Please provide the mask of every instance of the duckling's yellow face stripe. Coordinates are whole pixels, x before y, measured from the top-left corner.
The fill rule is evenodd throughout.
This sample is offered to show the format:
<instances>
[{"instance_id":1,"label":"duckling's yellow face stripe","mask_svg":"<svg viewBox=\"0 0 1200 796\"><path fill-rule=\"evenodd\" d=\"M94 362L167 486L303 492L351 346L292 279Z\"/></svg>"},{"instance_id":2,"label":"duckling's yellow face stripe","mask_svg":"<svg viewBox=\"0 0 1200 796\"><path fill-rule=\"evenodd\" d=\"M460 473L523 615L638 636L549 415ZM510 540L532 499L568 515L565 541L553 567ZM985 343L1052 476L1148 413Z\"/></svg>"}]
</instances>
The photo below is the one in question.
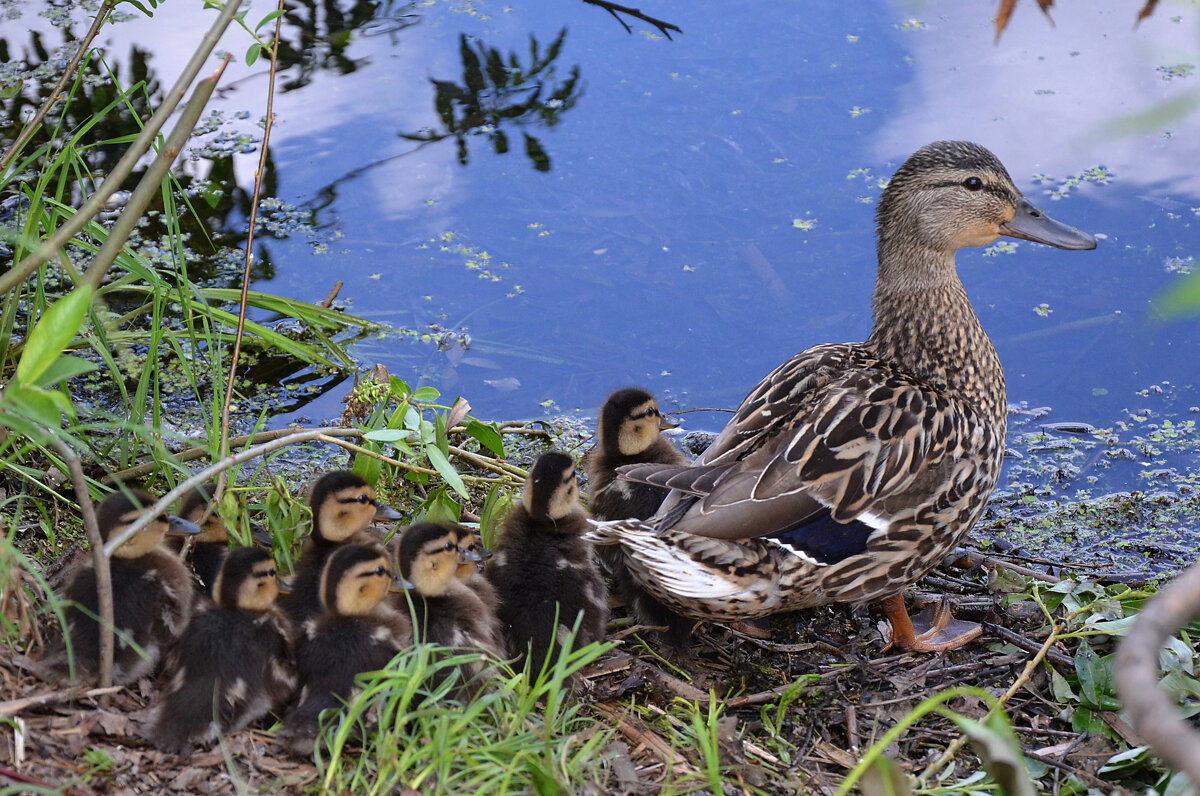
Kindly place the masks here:
<instances>
[{"instance_id":1,"label":"duckling's yellow face stripe","mask_svg":"<svg viewBox=\"0 0 1200 796\"><path fill-rule=\"evenodd\" d=\"M376 515L377 505L374 489L368 485L359 487L351 487L332 493L318 508L317 522L323 537L330 541L339 542L345 540L368 527Z\"/></svg>"},{"instance_id":2,"label":"duckling's yellow face stripe","mask_svg":"<svg viewBox=\"0 0 1200 796\"><path fill-rule=\"evenodd\" d=\"M648 448L656 439L662 426L661 415L655 400L651 399L632 409L622 421L618 434L618 443L620 452L627 456L637 455Z\"/></svg>"},{"instance_id":3,"label":"duckling's yellow face stripe","mask_svg":"<svg viewBox=\"0 0 1200 796\"><path fill-rule=\"evenodd\" d=\"M337 583L336 602L338 613L346 615L360 615L367 614L386 597L391 583L391 572L385 559L381 556L377 559L366 561L348 570Z\"/></svg>"},{"instance_id":4,"label":"duckling's yellow face stripe","mask_svg":"<svg viewBox=\"0 0 1200 796\"><path fill-rule=\"evenodd\" d=\"M272 605L279 593L279 588L276 569L274 563L270 561L265 561L254 566L245 581L240 585L237 597L238 607L244 610L259 611L265 611Z\"/></svg>"},{"instance_id":5,"label":"duckling's yellow face stripe","mask_svg":"<svg viewBox=\"0 0 1200 796\"><path fill-rule=\"evenodd\" d=\"M570 467L564 470L559 484L549 502L548 511L550 517L556 520L561 518L572 512L576 506L578 492L577 481L574 468Z\"/></svg>"},{"instance_id":6,"label":"duckling's yellow face stripe","mask_svg":"<svg viewBox=\"0 0 1200 796\"><path fill-rule=\"evenodd\" d=\"M161 543L165 536L168 529L168 523L160 517L154 520L142 530L120 547L113 551L113 556L119 558L134 559L139 558ZM121 516L115 529L111 536L117 535L140 518L142 512L132 511Z\"/></svg>"},{"instance_id":7,"label":"duckling's yellow face stripe","mask_svg":"<svg viewBox=\"0 0 1200 796\"><path fill-rule=\"evenodd\" d=\"M413 564L412 571L407 576L421 595L429 597L441 596L449 589L451 581L455 578L461 559L457 539L449 535L430 540L422 547Z\"/></svg>"}]
</instances>

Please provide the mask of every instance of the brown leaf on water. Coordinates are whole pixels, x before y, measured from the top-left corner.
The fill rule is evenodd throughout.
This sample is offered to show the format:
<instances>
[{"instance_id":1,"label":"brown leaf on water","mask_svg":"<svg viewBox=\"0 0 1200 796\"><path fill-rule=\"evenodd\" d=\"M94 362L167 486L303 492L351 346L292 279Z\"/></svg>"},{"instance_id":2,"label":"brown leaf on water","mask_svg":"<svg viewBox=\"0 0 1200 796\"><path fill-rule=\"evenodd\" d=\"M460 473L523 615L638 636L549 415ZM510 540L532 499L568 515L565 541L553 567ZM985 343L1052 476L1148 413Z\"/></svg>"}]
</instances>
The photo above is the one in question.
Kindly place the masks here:
<instances>
[{"instance_id":1,"label":"brown leaf on water","mask_svg":"<svg viewBox=\"0 0 1200 796\"><path fill-rule=\"evenodd\" d=\"M1152 15L1158 3L1158 0L1147 0L1139 12L1135 22L1135 26L1141 22L1144 19Z\"/></svg>"}]
</instances>

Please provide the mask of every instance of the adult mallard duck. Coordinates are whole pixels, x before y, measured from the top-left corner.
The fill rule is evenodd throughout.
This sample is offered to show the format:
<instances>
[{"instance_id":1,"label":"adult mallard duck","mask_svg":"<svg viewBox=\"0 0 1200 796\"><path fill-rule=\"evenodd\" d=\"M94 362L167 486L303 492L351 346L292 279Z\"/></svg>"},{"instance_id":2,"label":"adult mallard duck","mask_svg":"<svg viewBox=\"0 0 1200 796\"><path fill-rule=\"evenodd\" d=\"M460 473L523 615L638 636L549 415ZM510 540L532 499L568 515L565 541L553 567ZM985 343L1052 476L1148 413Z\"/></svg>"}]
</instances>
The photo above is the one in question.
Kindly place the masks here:
<instances>
[{"instance_id":1,"label":"adult mallard duck","mask_svg":"<svg viewBox=\"0 0 1200 796\"><path fill-rule=\"evenodd\" d=\"M690 467L638 465L620 469L624 478L667 486L674 490L651 520L598 523L592 535L596 542L620 544L635 578L674 610L702 619L727 620L760 616L834 602L883 602L897 647L911 651L933 651L958 647L980 634L977 626L951 619L945 610L910 622L902 590L934 567L971 530L998 479L1005 445L1006 401L1004 377L996 352L978 320L955 270L955 252L962 247L987 245L1003 234L1066 249L1094 249L1094 237L1046 217L1022 195L997 157L976 143L949 141L923 146L898 169L881 197L877 212L878 262L872 335L864 343L818 345L789 359L754 388L710 448Z\"/></svg>"}]
</instances>

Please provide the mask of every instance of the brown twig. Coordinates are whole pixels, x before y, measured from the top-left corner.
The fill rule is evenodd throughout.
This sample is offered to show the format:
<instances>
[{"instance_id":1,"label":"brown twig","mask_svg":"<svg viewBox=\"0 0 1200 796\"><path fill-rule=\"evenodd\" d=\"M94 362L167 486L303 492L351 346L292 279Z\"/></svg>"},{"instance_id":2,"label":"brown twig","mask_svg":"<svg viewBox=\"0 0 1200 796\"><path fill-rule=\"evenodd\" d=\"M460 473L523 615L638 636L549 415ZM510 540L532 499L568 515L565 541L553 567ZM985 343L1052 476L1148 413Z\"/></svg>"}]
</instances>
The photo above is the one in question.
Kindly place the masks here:
<instances>
[{"instance_id":1,"label":"brown twig","mask_svg":"<svg viewBox=\"0 0 1200 796\"><path fill-rule=\"evenodd\" d=\"M249 212L247 237L238 316L220 421L220 436L217 455L222 458L228 455L228 444L232 398L235 390L236 376L244 333L253 258L253 248L256 219L263 177L266 169L270 136L274 120L273 106L278 49L285 0L278 0L277 10L281 15L275 18L275 32L270 53L270 61L264 133L260 146L260 156L255 174L253 194ZM214 505L222 498L226 484L226 472L222 471L218 476L213 501Z\"/></svg>"},{"instance_id":2,"label":"brown twig","mask_svg":"<svg viewBox=\"0 0 1200 796\"><path fill-rule=\"evenodd\" d=\"M1200 785L1200 734L1179 716L1177 704L1158 686L1159 654L1167 639L1200 614L1200 564L1195 564L1168 585L1146 604L1117 650L1114 674L1117 691L1134 730L1171 766L1187 773L1195 784Z\"/></svg>"},{"instance_id":3,"label":"brown twig","mask_svg":"<svg viewBox=\"0 0 1200 796\"><path fill-rule=\"evenodd\" d=\"M122 690L124 686L106 686L81 691L75 688L64 689L6 701L0 703L0 717L9 717L17 715L28 708L74 701L81 698L89 698L104 697Z\"/></svg>"},{"instance_id":4,"label":"brown twig","mask_svg":"<svg viewBox=\"0 0 1200 796\"><path fill-rule=\"evenodd\" d=\"M1012 644L1027 652L1038 652L1042 646L1036 642L1002 626L985 621L981 623L986 630L1002 640ZM1074 663L1073 658L1058 650L1051 648L1046 651L1046 658L1063 669L1073 671Z\"/></svg>"},{"instance_id":5,"label":"brown twig","mask_svg":"<svg viewBox=\"0 0 1200 796\"><path fill-rule=\"evenodd\" d=\"M89 51L92 42L107 20L109 13L116 4L116 0L105 0L97 11L89 29L79 43L77 53L67 64L58 82L49 93L46 99L33 116L28 120L17 138L0 158L0 173L6 170L24 146L33 136L38 128L60 96Z\"/></svg>"},{"instance_id":6,"label":"brown twig","mask_svg":"<svg viewBox=\"0 0 1200 796\"><path fill-rule=\"evenodd\" d=\"M93 567L95 572L99 615L99 675L98 686L103 689L112 685L112 674L114 647L114 614L110 564L98 526L94 509L78 455L68 444L52 434L48 441L62 455L71 477L86 533L92 546Z\"/></svg>"},{"instance_id":7,"label":"brown twig","mask_svg":"<svg viewBox=\"0 0 1200 796\"><path fill-rule=\"evenodd\" d=\"M616 724L618 729L634 748L643 747L659 758L665 763L679 771L694 772L695 768L641 720L629 712L609 703L594 703L591 707L602 714L610 722Z\"/></svg>"},{"instance_id":8,"label":"brown twig","mask_svg":"<svg viewBox=\"0 0 1200 796\"><path fill-rule=\"evenodd\" d=\"M668 40L672 40L670 30L682 34L682 29L671 23L651 17L640 10L621 5L607 0L583 0L584 3L594 5L607 10L625 29L628 33L632 34L632 29L618 14L623 13L649 23L658 29Z\"/></svg>"}]
</instances>

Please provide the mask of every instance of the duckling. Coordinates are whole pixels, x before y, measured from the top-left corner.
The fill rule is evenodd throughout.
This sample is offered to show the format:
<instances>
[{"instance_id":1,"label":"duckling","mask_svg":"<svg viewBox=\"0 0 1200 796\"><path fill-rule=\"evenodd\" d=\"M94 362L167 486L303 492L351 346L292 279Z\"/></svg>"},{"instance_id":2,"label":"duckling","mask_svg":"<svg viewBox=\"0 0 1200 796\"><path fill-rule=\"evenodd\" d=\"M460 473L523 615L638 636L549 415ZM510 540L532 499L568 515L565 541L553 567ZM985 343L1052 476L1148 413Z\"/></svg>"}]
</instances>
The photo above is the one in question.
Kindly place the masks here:
<instances>
[{"instance_id":1,"label":"duckling","mask_svg":"<svg viewBox=\"0 0 1200 796\"><path fill-rule=\"evenodd\" d=\"M165 670L169 683L155 712L149 737L161 750L180 753L246 727L289 700L297 685L292 662L293 631L289 621L275 603L279 588L274 560L268 551L244 546L227 554L213 585L213 602L199 601L188 626L167 659Z\"/></svg>"},{"instance_id":2,"label":"duckling","mask_svg":"<svg viewBox=\"0 0 1200 796\"><path fill-rule=\"evenodd\" d=\"M595 520L647 519L655 513L669 492L665 487L618 478L617 468L625 465L651 463L682 466L687 464L687 458L660 432L675 425L667 422L659 410L655 397L639 387L616 390L605 401L598 420L596 445L585 454L581 463L588 476L590 513ZM605 546L597 549L598 557L613 578L618 592L640 624L665 627L667 640L675 650L683 650L695 622L670 610L639 585L629 572L620 546Z\"/></svg>"},{"instance_id":3,"label":"duckling","mask_svg":"<svg viewBox=\"0 0 1200 796\"><path fill-rule=\"evenodd\" d=\"M406 593L410 600L415 623L415 635L419 641L455 648L477 648L493 655L501 655L505 648L501 626L494 613L477 593L462 583L456 576L466 557L458 546L459 528L424 521L408 528L401 534L399 554L401 576L414 586ZM463 672L464 680L470 680L482 671L484 662L481 658L478 665L466 667Z\"/></svg>"},{"instance_id":4,"label":"duckling","mask_svg":"<svg viewBox=\"0 0 1200 796\"><path fill-rule=\"evenodd\" d=\"M177 556L159 545L167 534L198 534L201 528L177 516L159 517L111 553L110 565L115 635L112 679L114 684L125 685L153 672L162 656L184 630L190 615L193 593L191 576ZM95 572L89 560L72 576L63 593L69 603L66 613L70 657L65 646L52 652L43 664L55 673L67 674L72 656L77 672L91 679L99 674L99 603ZM156 500L141 490L111 493L97 506L96 519L101 538L108 541L137 520Z\"/></svg>"},{"instance_id":5,"label":"duckling","mask_svg":"<svg viewBox=\"0 0 1200 796\"><path fill-rule=\"evenodd\" d=\"M322 568L332 553L346 542L378 544L379 540L365 531L374 520L396 520L401 516L393 509L377 503L373 487L359 476L349 471L335 471L323 475L313 486L309 500L313 518L312 534L297 565L289 593L280 598L281 606L298 627L321 610L318 591Z\"/></svg>"},{"instance_id":6,"label":"duckling","mask_svg":"<svg viewBox=\"0 0 1200 796\"><path fill-rule=\"evenodd\" d=\"M192 570L198 591L208 598L213 598L213 586L229 551L229 529L211 501L216 487L202 484L186 494L180 504L179 515L201 527L201 533L195 537L190 553L185 556L185 561ZM252 540L257 544L269 547L271 543L270 535L251 523Z\"/></svg>"},{"instance_id":7,"label":"duckling","mask_svg":"<svg viewBox=\"0 0 1200 796\"><path fill-rule=\"evenodd\" d=\"M598 524L590 538L621 545L634 578L672 609L696 618L722 620L757 617L835 602L884 604L894 645L909 651L937 651L961 646L979 635L980 626L951 619L945 610L913 623L904 605L903 589L929 571L965 537L980 515L1000 474L1006 431L1006 386L998 357L956 273L955 254L959 248L988 245L1003 234L1066 249L1095 249L1094 237L1047 217L1022 195L997 157L976 143L943 140L923 147L901 165L884 191L877 208L878 268L874 294L874 329L866 342L820 345L799 353L767 375L750 393L713 444L692 466L634 465L619 471L626 479L670 487L672 492L650 521L620 520Z\"/></svg>"},{"instance_id":8,"label":"duckling","mask_svg":"<svg viewBox=\"0 0 1200 796\"><path fill-rule=\"evenodd\" d=\"M456 570L456 578L475 593L494 615L499 606L499 599L494 588L483 572L485 562L493 557L492 552L483 546L478 533L472 529L459 525L457 529L457 545L462 555L461 562Z\"/></svg>"},{"instance_id":9,"label":"duckling","mask_svg":"<svg viewBox=\"0 0 1200 796\"><path fill-rule=\"evenodd\" d=\"M578 495L574 464L569 454L553 451L542 454L529 472L521 502L512 509L501 529L495 554L486 571L495 586L501 602L499 617L509 638L513 655L522 656L530 649L534 670L540 668L567 629L571 628L582 613L582 619L575 643L576 648L603 639L609 614L604 583L593 556L591 545L580 537L588 529L587 516L577 501Z\"/></svg>"},{"instance_id":10,"label":"duckling","mask_svg":"<svg viewBox=\"0 0 1200 796\"><path fill-rule=\"evenodd\" d=\"M412 644L413 634L409 618L389 605L385 599L394 581L386 555L378 546L351 543L339 546L329 557L321 575L319 596L326 612L308 621L297 643L296 655L298 672L302 688L298 704L287 713L279 738L292 752L311 756L319 729L321 711L339 708L352 699L355 692L355 677L360 673L382 669L401 651Z\"/></svg>"}]
</instances>

